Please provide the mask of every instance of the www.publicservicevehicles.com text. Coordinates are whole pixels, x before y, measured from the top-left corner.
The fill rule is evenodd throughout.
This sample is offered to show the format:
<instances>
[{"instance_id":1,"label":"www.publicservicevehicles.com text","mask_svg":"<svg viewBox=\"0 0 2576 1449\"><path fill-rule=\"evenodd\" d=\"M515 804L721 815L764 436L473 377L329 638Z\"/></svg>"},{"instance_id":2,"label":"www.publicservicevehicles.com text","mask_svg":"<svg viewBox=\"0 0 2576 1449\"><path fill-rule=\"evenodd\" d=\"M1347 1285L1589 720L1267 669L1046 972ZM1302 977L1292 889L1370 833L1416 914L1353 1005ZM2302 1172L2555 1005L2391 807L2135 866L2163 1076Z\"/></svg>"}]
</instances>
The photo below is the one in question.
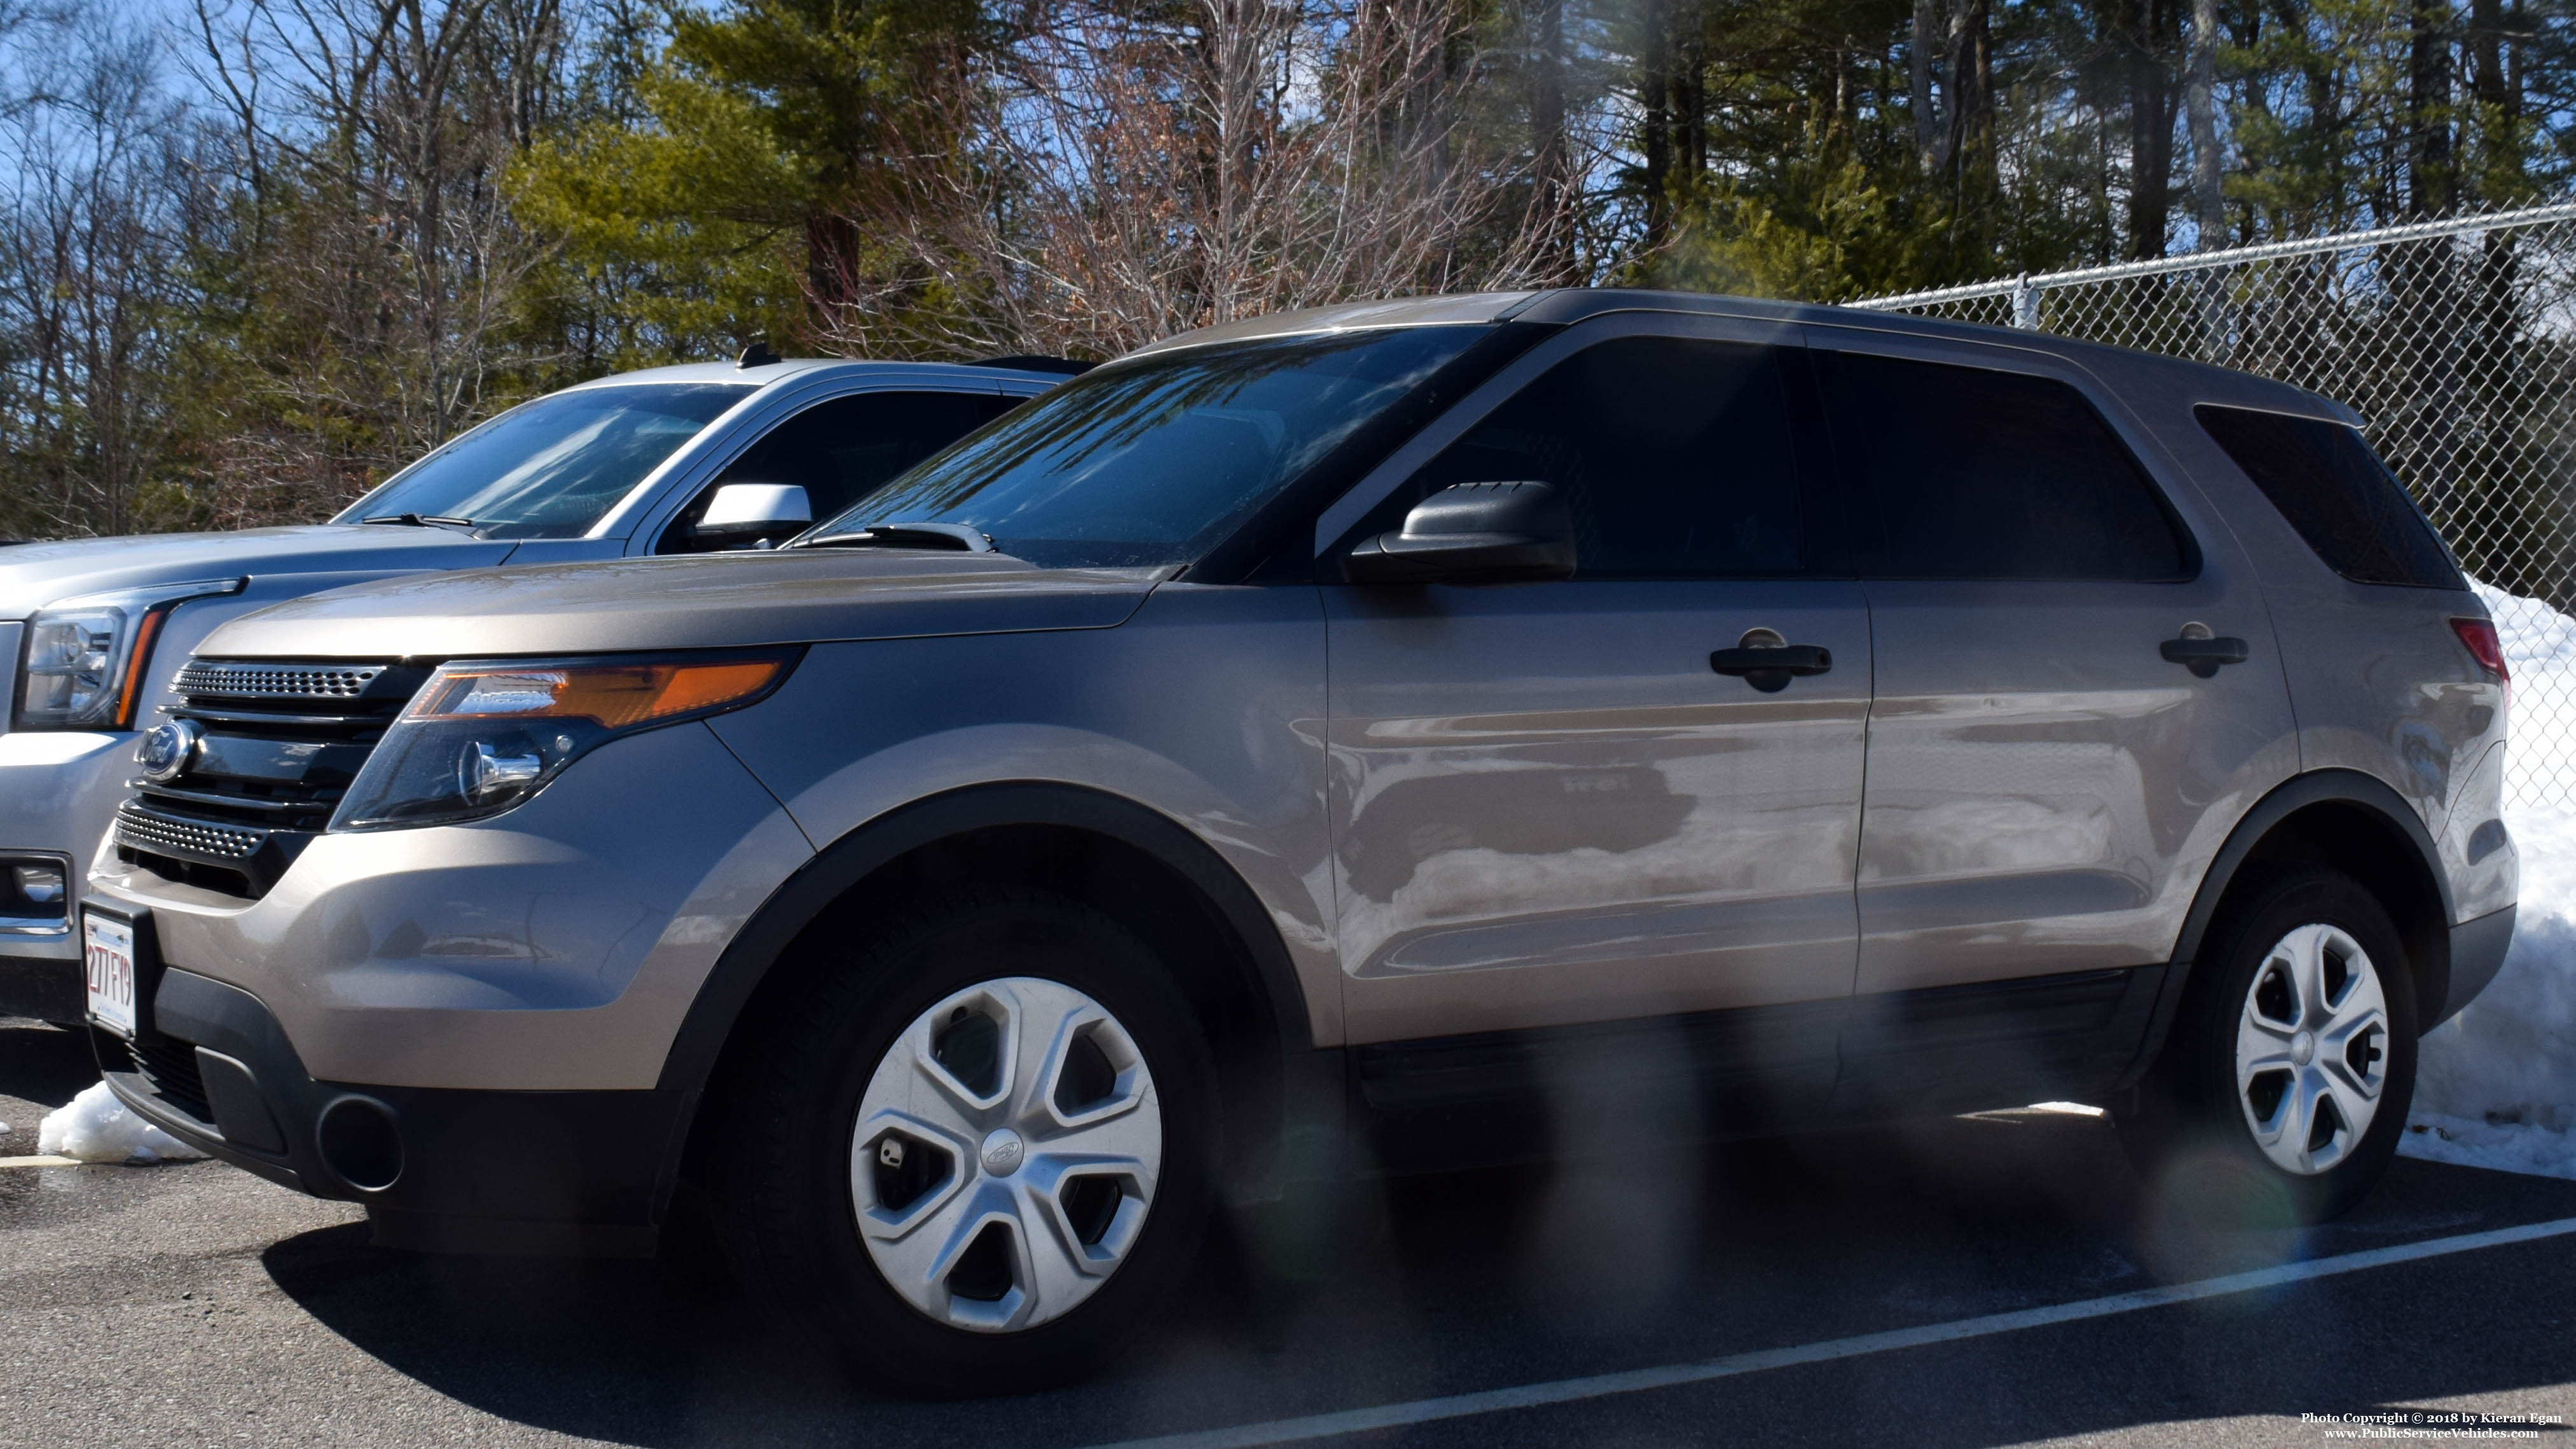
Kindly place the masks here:
<instances>
[{"instance_id":1,"label":"www.publicservicevehicles.com text","mask_svg":"<svg viewBox=\"0 0 2576 1449\"><path fill-rule=\"evenodd\" d=\"M2562 1425L2564 1416L2541 1413L2489 1413L2477 1411L2419 1411L2400 1410L2370 1413L2321 1414L2303 1413L2298 1416L2303 1423L2325 1426L2324 1438L2335 1439L2537 1439L2541 1427Z\"/></svg>"}]
</instances>

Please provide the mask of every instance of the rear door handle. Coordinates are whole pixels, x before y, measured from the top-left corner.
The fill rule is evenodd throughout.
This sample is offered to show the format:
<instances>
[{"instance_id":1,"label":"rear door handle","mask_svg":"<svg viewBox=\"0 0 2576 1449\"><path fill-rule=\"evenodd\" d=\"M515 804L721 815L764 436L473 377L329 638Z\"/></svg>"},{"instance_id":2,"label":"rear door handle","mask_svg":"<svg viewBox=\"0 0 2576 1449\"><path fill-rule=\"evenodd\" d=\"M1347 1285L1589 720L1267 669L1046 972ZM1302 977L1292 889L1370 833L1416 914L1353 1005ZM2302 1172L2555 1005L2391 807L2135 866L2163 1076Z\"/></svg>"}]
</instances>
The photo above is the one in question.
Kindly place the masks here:
<instances>
[{"instance_id":1,"label":"rear door handle","mask_svg":"<svg viewBox=\"0 0 2576 1449\"><path fill-rule=\"evenodd\" d=\"M1778 692L1793 677L1822 675L1830 671L1833 662L1830 650L1822 646L1785 644L1767 647L1737 647L1712 651L1709 666L1718 674L1742 678L1762 692Z\"/></svg>"},{"instance_id":2,"label":"rear door handle","mask_svg":"<svg viewBox=\"0 0 2576 1449\"><path fill-rule=\"evenodd\" d=\"M2159 647L2162 658L2170 662L2184 664L2197 678L2213 677L2221 665L2244 663L2251 653L2246 641L2237 637L2220 636L2201 638L2182 637L2162 641Z\"/></svg>"}]
</instances>

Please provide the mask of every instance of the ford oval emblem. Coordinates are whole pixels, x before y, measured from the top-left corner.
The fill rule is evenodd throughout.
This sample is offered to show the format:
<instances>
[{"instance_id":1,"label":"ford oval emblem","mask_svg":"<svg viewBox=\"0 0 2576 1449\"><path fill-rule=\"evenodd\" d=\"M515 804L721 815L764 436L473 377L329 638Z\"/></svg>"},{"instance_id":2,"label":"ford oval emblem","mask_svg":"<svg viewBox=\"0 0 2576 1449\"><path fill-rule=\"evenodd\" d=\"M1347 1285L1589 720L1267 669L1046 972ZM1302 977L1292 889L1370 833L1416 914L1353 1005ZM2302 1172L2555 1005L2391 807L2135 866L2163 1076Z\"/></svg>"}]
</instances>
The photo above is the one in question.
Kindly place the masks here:
<instances>
[{"instance_id":1,"label":"ford oval emblem","mask_svg":"<svg viewBox=\"0 0 2576 1449\"><path fill-rule=\"evenodd\" d=\"M1005 1127L996 1129L987 1136L981 1146L980 1157L986 1170L996 1176L1009 1176L1021 1166L1026 1152L1024 1141L1015 1130Z\"/></svg>"},{"instance_id":2,"label":"ford oval emblem","mask_svg":"<svg viewBox=\"0 0 2576 1449\"><path fill-rule=\"evenodd\" d=\"M182 719L164 722L147 733L138 745L135 757L145 778L156 783L171 781L185 771L195 756L203 735L201 727L191 720Z\"/></svg>"}]
</instances>

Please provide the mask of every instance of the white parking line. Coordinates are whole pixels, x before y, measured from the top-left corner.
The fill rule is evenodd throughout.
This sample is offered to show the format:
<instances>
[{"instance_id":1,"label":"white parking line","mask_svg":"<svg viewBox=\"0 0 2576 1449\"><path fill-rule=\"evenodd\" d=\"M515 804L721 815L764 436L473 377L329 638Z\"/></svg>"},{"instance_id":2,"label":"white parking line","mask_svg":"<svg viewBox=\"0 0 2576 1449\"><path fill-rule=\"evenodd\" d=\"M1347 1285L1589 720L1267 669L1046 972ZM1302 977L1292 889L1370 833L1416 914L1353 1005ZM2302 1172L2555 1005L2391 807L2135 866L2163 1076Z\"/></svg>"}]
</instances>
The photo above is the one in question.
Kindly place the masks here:
<instances>
[{"instance_id":1,"label":"white parking line","mask_svg":"<svg viewBox=\"0 0 2576 1449\"><path fill-rule=\"evenodd\" d=\"M2436 1239L2092 1299L1674 1365L1582 1377L1123 1442L1102 1449L1248 1449L1691 1384L1794 1366L1988 1336L2186 1303L2455 1254L2576 1234L2576 1217Z\"/></svg>"},{"instance_id":2,"label":"white parking line","mask_svg":"<svg viewBox=\"0 0 2576 1449\"><path fill-rule=\"evenodd\" d=\"M0 1157L0 1169L85 1165L79 1159L53 1155Z\"/></svg>"}]
</instances>

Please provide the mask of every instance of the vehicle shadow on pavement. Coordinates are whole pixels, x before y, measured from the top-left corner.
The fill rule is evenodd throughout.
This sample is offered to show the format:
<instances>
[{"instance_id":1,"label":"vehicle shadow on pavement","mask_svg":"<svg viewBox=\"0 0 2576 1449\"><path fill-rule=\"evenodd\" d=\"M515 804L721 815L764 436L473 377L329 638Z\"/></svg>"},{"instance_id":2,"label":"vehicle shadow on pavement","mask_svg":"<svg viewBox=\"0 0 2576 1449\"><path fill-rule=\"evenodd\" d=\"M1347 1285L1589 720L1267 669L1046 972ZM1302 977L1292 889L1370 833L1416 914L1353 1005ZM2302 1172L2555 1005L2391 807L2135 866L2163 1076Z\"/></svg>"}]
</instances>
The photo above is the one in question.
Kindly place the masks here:
<instances>
[{"instance_id":1,"label":"vehicle shadow on pavement","mask_svg":"<svg viewBox=\"0 0 2576 1449\"><path fill-rule=\"evenodd\" d=\"M37 1133L42 1114L65 1103L100 1078L90 1046L83 1034L32 1022L12 1020L0 1023L0 1122L6 1122L11 1130L0 1136L0 1156L35 1153Z\"/></svg>"},{"instance_id":2,"label":"vehicle shadow on pavement","mask_svg":"<svg viewBox=\"0 0 2576 1449\"><path fill-rule=\"evenodd\" d=\"M2172 1210L2174 1196L2223 1190L2203 1181L2141 1184L2100 1119L2019 1112L1876 1131L1345 1185L1296 1197L1218 1233L1179 1312L1109 1374L1071 1390L944 1404L888 1399L852 1382L827 1353L734 1292L694 1253L646 1263L418 1257L370 1248L359 1224L280 1241L264 1255L272 1280L332 1331L424 1384L505 1420L624 1443L1088 1444L1686 1361L2101 1296L2259 1266L2576 1214L2576 1184L2399 1161L2370 1201L2345 1221L2302 1234L2244 1203L2224 1228ZM2335 1278L2292 1291L2327 1306L2289 1335L2264 1312L2284 1294L2259 1295L1404 1431L1406 1443L1695 1440L1724 1423L1729 1436L1984 1445L2228 1415L2284 1416L2565 1383L2576 1339L2576 1257L2559 1241Z\"/></svg>"}]
</instances>

